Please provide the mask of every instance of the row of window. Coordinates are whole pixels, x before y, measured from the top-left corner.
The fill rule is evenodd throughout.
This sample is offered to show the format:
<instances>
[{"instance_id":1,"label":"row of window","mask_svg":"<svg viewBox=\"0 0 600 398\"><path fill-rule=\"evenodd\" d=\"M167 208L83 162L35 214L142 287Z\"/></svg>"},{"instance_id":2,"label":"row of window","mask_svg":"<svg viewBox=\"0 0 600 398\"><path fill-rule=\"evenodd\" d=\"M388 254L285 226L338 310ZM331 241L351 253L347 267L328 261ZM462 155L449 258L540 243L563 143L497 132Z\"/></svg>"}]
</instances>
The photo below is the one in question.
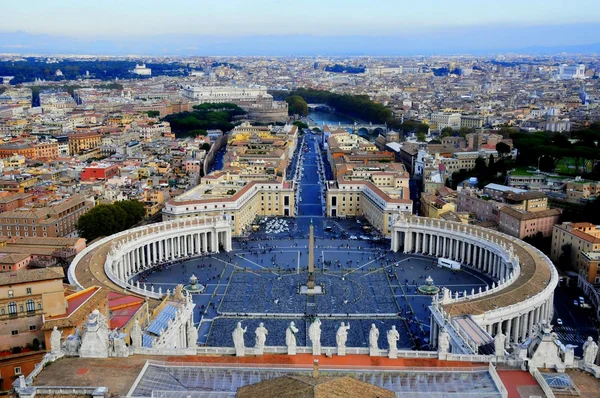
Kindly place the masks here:
<instances>
[{"instance_id":1,"label":"row of window","mask_svg":"<svg viewBox=\"0 0 600 398\"><path fill-rule=\"evenodd\" d=\"M11 226L9 225L7 225L6 228L7 231L9 231L11 230ZM17 232L20 228L20 226L18 224L16 227L15 225L15 229ZM29 227L25 226L24 225L23 230L27 231ZM36 227L34 225L32 228L32 231L36 231ZM0 230L4 229L3 228L1 224L0 226ZM46 231L46 227L43 227L43 231Z\"/></svg>"},{"instance_id":2,"label":"row of window","mask_svg":"<svg viewBox=\"0 0 600 398\"><path fill-rule=\"evenodd\" d=\"M26 311L29 313L35 312L36 308L34 300L28 298L25 305ZM8 303L8 315L17 315L18 311L17 310L17 303L13 301ZM5 308L0 308L0 315L6 315L6 311ZM20 304L19 308L19 312L24 312L24 306ZM39 310L43 309L41 303L38 303L37 308Z\"/></svg>"},{"instance_id":3,"label":"row of window","mask_svg":"<svg viewBox=\"0 0 600 398\"><path fill-rule=\"evenodd\" d=\"M38 237L37 232L32 232L31 236L34 237ZM28 237L29 237L29 233L24 231L23 236ZM11 237L12 235L10 231L6 233L6 236ZM15 236L21 236L20 233L19 231L15 232ZM47 233L45 232L43 232L42 236L45 237L47 237ZM3 236L3 232L1 230L0 232L0 236Z\"/></svg>"},{"instance_id":4,"label":"row of window","mask_svg":"<svg viewBox=\"0 0 600 398\"><path fill-rule=\"evenodd\" d=\"M14 296L14 290L8 290L8 296L9 298L13 298ZM32 293L32 289L33 288L30 287L26 288L26 293L27 295L31 295Z\"/></svg>"}]
</instances>

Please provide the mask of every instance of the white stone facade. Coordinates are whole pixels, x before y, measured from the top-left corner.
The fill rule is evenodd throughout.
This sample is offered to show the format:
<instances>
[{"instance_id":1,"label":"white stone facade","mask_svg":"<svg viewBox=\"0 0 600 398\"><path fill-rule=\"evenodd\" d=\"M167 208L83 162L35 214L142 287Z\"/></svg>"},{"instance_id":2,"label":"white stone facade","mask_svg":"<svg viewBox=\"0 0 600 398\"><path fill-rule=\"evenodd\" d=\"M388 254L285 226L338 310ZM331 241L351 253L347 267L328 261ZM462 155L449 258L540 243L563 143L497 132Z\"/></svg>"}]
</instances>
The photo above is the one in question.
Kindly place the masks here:
<instances>
[{"instance_id":1,"label":"white stone facade","mask_svg":"<svg viewBox=\"0 0 600 398\"><path fill-rule=\"evenodd\" d=\"M129 230L109 236L89 246L77 255L71 264L68 274L70 283L83 287L77 280L75 272L78 265L86 255L105 246L109 247L105 261L104 270L109 279L118 285L128 289L134 293L153 298L159 298L163 296L163 291L147 290L139 286L130 284L129 280L138 273L167 261L204 255L210 253L218 252L221 246L225 251L230 251L232 246L231 240L232 234L231 222L228 218L221 216L213 217L198 217L149 225Z\"/></svg>"},{"instance_id":2,"label":"white stone facade","mask_svg":"<svg viewBox=\"0 0 600 398\"><path fill-rule=\"evenodd\" d=\"M453 352L466 353L472 352L474 348L465 335L460 335L459 331L452 328L452 316L460 315L468 315L491 336L503 331L507 337L507 341L517 343L533 335L535 325L545 320L551 320L553 315L553 292L558 283L558 274L553 264L543 253L522 241L499 232L452 222L402 215L394 222L391 245L391 249L395 251L401 250L405 253L417 253L445 258L460 262L488 275L496 280L490 289L478 292L470 291L454 297L445 296L439 302L435 299L432 308L431 342L435 346L441 325L448 323L450 335L453 339ZM457 314L456 306L460 303L469 303L469 307L479 309L474 313ZM533 273L548 275L546 282L534 283ZM447 314L450 309L450 303L454 306L452 315ZM457 347L457 343L462 340L464 347ZM500 294L503 300L496 300ZM503 304L510 300L509 306ZM517 250L522 258L517 257Z\"/></svg>"}]
</instances>

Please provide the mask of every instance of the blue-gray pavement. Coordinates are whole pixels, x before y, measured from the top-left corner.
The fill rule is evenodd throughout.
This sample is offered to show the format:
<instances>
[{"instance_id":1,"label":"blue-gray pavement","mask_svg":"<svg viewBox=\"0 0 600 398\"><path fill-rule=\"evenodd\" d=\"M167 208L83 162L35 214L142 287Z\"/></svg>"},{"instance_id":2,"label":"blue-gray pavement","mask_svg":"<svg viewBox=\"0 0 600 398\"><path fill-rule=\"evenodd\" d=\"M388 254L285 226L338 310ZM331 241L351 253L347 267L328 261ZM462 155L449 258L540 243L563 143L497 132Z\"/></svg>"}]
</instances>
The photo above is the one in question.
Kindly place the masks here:
<instances>
[{"instance_id":1,"label":"blue-gray pavement","mask_svg":"<svg viewBox=\"0 0 600 398\"><path fill-rule=\"evenodd\" d=\"M187 284L193 273L205 288L205 292L192 296L196 305L194 319L199 328L199 344L216 346L232 346L231 333L239 319L249 328L246 344L251 347L255 328L262 320L269 331L267 344L284 345L285 330L292 319L300 329L297 343L304 346L307 326L316 314L323 315L323 345L334 345L335 331L344 314L356 316L351 322L348 346L366 347L369 325L374 322L380 329L381 347L387 347L384 334L394 324L401 334L400 348L427 348L431 297L422 295L416 291L428 275L433 277L435 285L448 287L452 292L470 291L491 284L490 277L466 270L456 272L435 266L437 259L423 256L394 253L389 250L389 241L370 231L365 220L347 219L332 219L323 217L323 174L332 175L327 160L320 150L317 137L310 133L304 135L295 153L287 173L289 179L297 178L299 191L298 218L284 218L290 230L279 234L267 233L264 227L244 238L234 239L232 251L160 266L139 275L136 279L163 290L174 289L177 284ZM323 286L325 294L317 296L306 296L298 293L299 287L307 281L308 237L311 223L314 227L316 283ZM251 318L244 313L291 314L287 319ZM370 320L362 314L376 314L389 317L382 320ZM376 240L361 240L366 235ZM339 318L331 318L332 314L338 314Z\"/></svg>"},{"instance_id":2,"label":"blue-gray pavement","mask_svg":"<svg viewBox=\"0 0 600 398\"><path fill-rule=\"evenodd\" d=\"M437 286L447 286L452 292L472 291L491 283L490 277L466 269L458 272L434 266L435 258L390 252L388 239L379 242L325 238L326 232L321 228L315 228L319 236L316 240L315 259L317 270L316 283L325 285L325 295L315 297L315 312L343 314L396 313L395 323L402 334L412 345L425 344L429 333L429 305L432 297L419 294L416 289L430 274ZM147 271L138 277L143 283L172 290L179 283L187 284L192 274L196 275L200 283L206 286L206 292L192 296L196 306L194 318L197 325L202 319L199 331L199 343L210 345L214 334L229 336L231 331L222 329L218 311L239 314L250 312L305 314L295 321L310 319L307 313L307 296L298 294L296 288L307 280L308 242L307 238L309 221L299 229L297 218L293 227L299 230L297 238L269 239L263 236L235 239L232 251L163 266ZM326 225L340 222L348 227L350 220L333 220L318 218L314 225ZM274 330L268 328L273 336L284 333L285 328L279 329L276 325ZM273 319L263 319L265 325ZM242 319L251 319L242 315Z\"/></svg>"}]
</instances>

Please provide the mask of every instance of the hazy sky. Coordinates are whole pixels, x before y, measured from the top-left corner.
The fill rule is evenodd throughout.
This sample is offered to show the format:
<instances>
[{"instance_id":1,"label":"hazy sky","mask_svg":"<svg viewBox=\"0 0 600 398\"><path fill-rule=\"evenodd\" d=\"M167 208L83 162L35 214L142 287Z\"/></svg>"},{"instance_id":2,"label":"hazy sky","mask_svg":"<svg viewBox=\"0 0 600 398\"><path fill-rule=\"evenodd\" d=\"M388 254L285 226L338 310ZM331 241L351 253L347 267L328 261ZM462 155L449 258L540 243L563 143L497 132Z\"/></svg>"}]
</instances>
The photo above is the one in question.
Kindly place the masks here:
<instances>
[{"instance_id":1,"label":"hazy sky","mask_svg":"<svg viewBox=\"0 0 600 398\"><path fill-rule=\"evenodd\" d=\"M584 22L600 22L600 7L597 0L507 0L497 1L475 0L259 0L21 0L6 0L2 6L3 14L1 32L20 31L86 38L137 36L164 34L253 35L311 34L318 35L400 35L417 31L430 32L449 27L487 26L491 24L506 25L551 25Z\"/></svg>"}]
</instances>

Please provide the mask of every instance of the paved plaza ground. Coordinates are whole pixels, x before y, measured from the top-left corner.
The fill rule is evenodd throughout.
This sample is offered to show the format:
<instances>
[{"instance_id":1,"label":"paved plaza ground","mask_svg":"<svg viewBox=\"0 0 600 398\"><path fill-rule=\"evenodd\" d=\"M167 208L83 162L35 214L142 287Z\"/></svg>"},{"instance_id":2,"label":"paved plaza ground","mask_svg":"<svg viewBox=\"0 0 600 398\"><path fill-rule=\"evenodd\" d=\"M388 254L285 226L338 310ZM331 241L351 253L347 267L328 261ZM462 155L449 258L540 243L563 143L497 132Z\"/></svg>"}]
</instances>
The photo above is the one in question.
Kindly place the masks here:
<instances>
[{"instance_id":1,"label":"paved plaza ground","mask_svg":"<svg viewBox=\"0 0 600 398\"><path fill-rule=\"evenodd\" d=\"M411 254L394 253L389 250L390 242L367 228L365 219L337 219L323 217L323 177L319 163L320 152L317 137L309 133L300 143L287 172L299 184L298 216L294 218L279 218L277 222L285 220L286 228L277 234L267 228L267 220L263 220L259 230L241 238L234 239L233 250L160 267L140 275L136 279L166 291L180 283L187 284L193 274L207 289L201 294L194 295L196 323L199 327L199 345L232 346L231 332L239 320L248 328L246 345L253 345L254 328L262 321L270 332L266 345L283 345L285 327L293 320L299 328L298 343L305 344L308 325L318 315L323 321L323 345L334 345L335 330L341 321L351 323L348 346L367 347L367 330L373 322L380 330L380 347L386 348L385 330L395 324L401 335L399 347L409 349L428 347L431 296L422 295L416 290L430 275L436 285L461 294L491 285L492 279L467 267L458 272L436 267L437 258ZM555 328L563 342L581 346L588 334L596 337L594 325L569 303L579 295L575 289L559 290L556 294L556 318L562 318L564 325ZM316 283L323 286L325 295L313 297L298 294L299 286L307 281L309 226L314 225ZM273 319L273 314L283 314L279 319ZM324 173L331 174L325 162ZM382 318L375 321L372 313ZM261 313L264 317L247 315ZM360 239L366 235L373 240Z\"/></svg>"},{"instance_id":2,"label":"paved plaza ground","mask_svg":"<svg viewBox=\"0 0 600 398\"><path fill-rule=\"evenodd\" d=\"M180 283L187 284L193 273L206 288L203 293L194 295L196 321L199 326L199 344L214 346L232 346L231 332L239 320L248 328L246 345L253 345L254 328L262 321L270 332L266 345L284 345L285 329L292 319L299 328L298 344L305 344L308 325L317 316L323 319L323 346L334 345L335 331L341 321L350 322L348 346L366 347L371 322L380 329L380 347L387 348L385 331L395 324L401 335L399 347L407 349L428 348L430 296L421 295L417 290L430 275L437 286L449 288L453 293L476 290L492 283L490 277L465 269L459 272L436 267L437 258L390 252L390 242L366 228L366 220L323 218L323 173L330 174L330 169L319 166L321 154L316 136L309 134L301 140L288 173L299 183L298 217L285 219L288 228L274 234L263 220L259 230L245 237L234 239L232 251L163 266L140 275L135 279L166 291ZM309 226L314 226L316 282L326 292L318 297L298 294L299 286L307 281ZM284 314L278 319L273 319L273 314ZM374 240L363 240L364 235ZM251 316L258 313L266 316Z\"/></svg>"},{"instance_id":3,"label":"paved plaza ground","mask_svg":"<svg viewBox=\"0 0 600 398\"><path fill-rule=\"evenodd\" d=\"M389 252L389 241L384 239L380 242L334 239L323 236L340 234L339 228L347 228L357 221L314 218L315 229L319 235L315 243L316 283L325 286L325 294L312 298L297 293L298 286L306 282L308 250L307 228L302 219L290 220L291 234L298 238L269 239L259 234L247 238L234 240L233 250L166 266L140 275L140 282L171 290L179 283L187 283L193 273L206 288L205 293L194 295L196 306L195 320L200 323L199 344L232 346L231 333L237 320L243 320L252 331L261 319L270 331L267 343L281 345L286 325L293 319L297 325L305 325L318 314L324 321L324 346L333 338L336 325L347 318L330 314L370 314L391 315L386 319L375 322L381 330L386 330L394 323L401 332L401 348L426 346L429 333L429 307L432 297L417 293L417 287L423 284L426 277L431 275L435 284L459 292L477 290L492 282L488 277L467 269L457 272L435 266L437 259L423 256ZM369 316L355 322L356 328L350 331L348 346L366 346L366 334L363 329L370 326ZM289 318L279 320L251 318L245 313L281 313L290 314ZM332 224L337 229L327 234L322 226ZM301 328L299 345L303 340L306 330ZM247 333L249 346L253 334ZM222 312L233 316L218 316Z\"/></svg>"}]
</instances>

